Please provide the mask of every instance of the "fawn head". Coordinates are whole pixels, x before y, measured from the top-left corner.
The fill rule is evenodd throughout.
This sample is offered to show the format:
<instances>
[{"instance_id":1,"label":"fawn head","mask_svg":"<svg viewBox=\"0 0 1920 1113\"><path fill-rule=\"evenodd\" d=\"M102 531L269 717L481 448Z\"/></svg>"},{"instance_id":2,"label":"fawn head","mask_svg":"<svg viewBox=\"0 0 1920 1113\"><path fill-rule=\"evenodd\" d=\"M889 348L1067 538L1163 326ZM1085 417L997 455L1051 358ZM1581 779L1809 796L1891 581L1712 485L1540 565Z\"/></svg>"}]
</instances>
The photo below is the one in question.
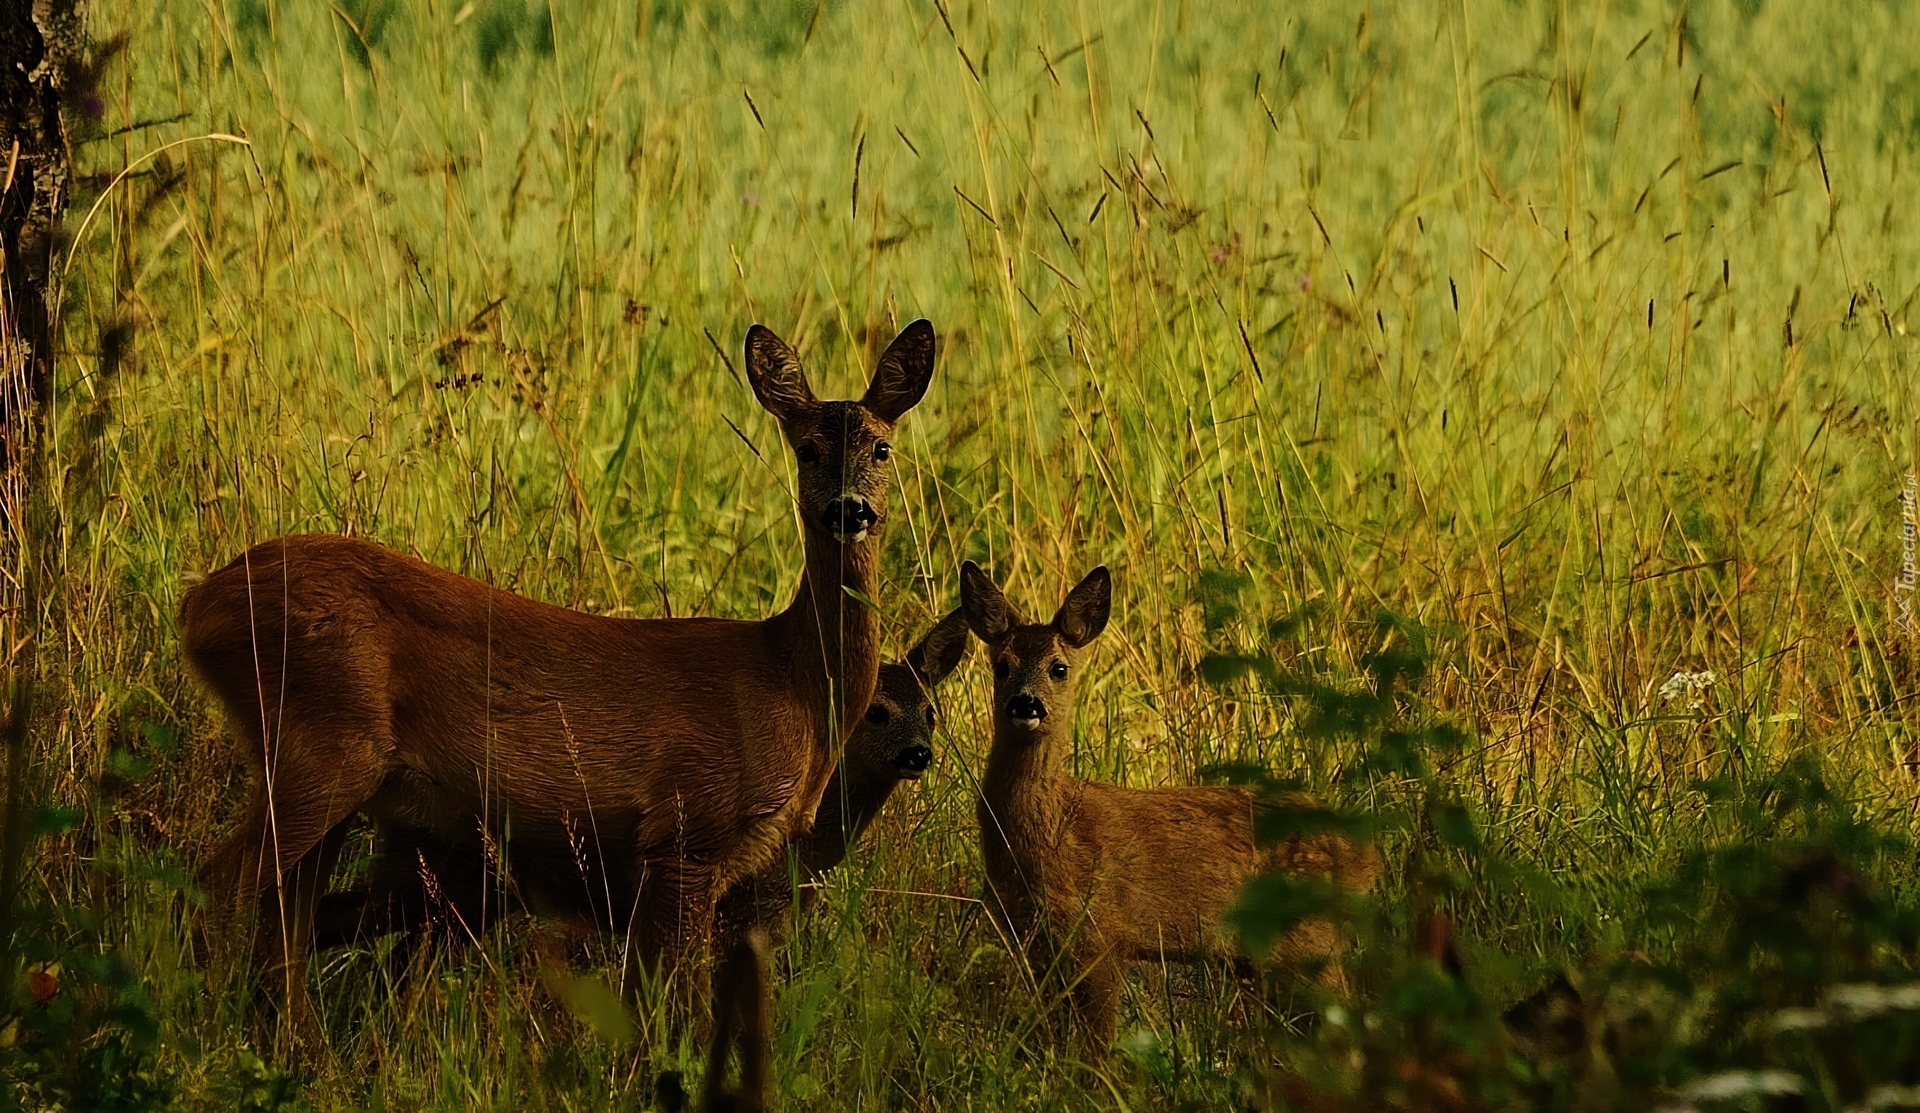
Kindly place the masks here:
<instances>
[{"instance_id":1,"label":"fawn head","mask_svg":"<svg viewBox=\"0 0 1920 1113\"><path fill-rule=\"evenodd\" d=\"M1066 722L1076 702L1082 664L1089 648L1108 623L1111 599L1111 578L1106 566L1095 567L1070 593L1049 624L1028 624L988 576L970 560L962 565L962 608L970 628L984 643L993 672L996 737L1005 726L1038 734L1049 719Z\"/></svg>"},{"instance_id":2,"label":"fawn head","mask_svg":"<svg viewBox=\"0 0 1920 1113\"><path fill-rule=\"evenodd\" d=\"M955 610L940 621L898 662L881 665L874 698L846 745L846 761L863 764L873 772L903 780L917 780L932 761L931 737L937 718L930 691L959 665L969 647L969 633L963 612Z\"/></svg>"},{"instance_id":3,"label":"fawn head","mask_svg":"<svg viewBox=\"0 0 1920 1113\"><path fill-rule=\"evenodd\" d=\"M822 531L843 544L858 544L885 522L890 471L891 436L896 420L920 401L932 377L936 338L931 324L922 318L907 325L882 354L864 396L857 401L825 401L815 398L796 353L772 331L757 323L746 333L745 354L748 377L759 403L780 422L784 436L799 462L796 497L807 529Z\"/></svg>"}]
</instances>

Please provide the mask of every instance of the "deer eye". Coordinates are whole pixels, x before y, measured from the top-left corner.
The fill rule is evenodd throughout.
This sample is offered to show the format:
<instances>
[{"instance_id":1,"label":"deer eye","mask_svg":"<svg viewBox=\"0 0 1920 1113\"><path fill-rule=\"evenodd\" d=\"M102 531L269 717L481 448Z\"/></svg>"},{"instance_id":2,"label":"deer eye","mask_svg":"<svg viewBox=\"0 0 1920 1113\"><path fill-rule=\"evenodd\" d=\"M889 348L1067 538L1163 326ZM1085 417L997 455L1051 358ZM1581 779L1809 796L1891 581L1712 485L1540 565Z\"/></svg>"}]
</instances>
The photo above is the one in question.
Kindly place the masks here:
<instances>
[{"instance_id":1,"label":"deer eye","mask_svg":"<svg viewBox=\"0 0 1920 1113\"><path fill-rule=\"evenodd\" d=\"M1065 679L1068 673L1068 666L1063 662L1056 661L1050 668L1049 672L1052 679L1057 681Z\"/></svg>"},{"instance_id":2,"label":"deer eye","mask_svg":"<svg viewBox=\"0 0 1920 1113\"><path fill-rule=\"evenodd\" d=\"M796 449L796 456L802 464L813 464L819 461L819 450L810 444L803 444Z\"/></svg>"},{"instance_id":3,"label":"deer eye","mask_svg":"<svg viewBox=\"0 0 1920 1113\"><path fill-rule=\"evenodd\" d=\"M996 679L1003 681L1007 679L1010 673L1010 665L1004 658L995 662L993 669Z\"/></svg>"},{"instance_id":4,"label":"deer eye","mask_svg":"<svg viewBox=\"0 0 1920 1113\"><path fill-rule=\"evenodd\" d=\"M927 706L924 713L927 724L931 727L935 725L936 719L935 709L931 706Z\"/></svg>"},{"instance_id":5,"label":"deer eye","mask_svg":"<svg viewBox=\"0 0 1920 1113\"><path fill-rule=\"evenodd\" d=\"M865 717L866 721L877 725L887 723L890 718L890 713L884 705L874 704L867 711Z\"/></svg>"},{"instance_id":6,"label":"deer eye","mask_svg":"<svg viewBox=\"0 0 1920 1113\"><path fill-rule=\"evenodd\" d=\"M885 461L889 459L891 450L891 446L886 442L881 442L875 446L873 453L874 458L879 461Z\"/></svg>"}]
</instances>

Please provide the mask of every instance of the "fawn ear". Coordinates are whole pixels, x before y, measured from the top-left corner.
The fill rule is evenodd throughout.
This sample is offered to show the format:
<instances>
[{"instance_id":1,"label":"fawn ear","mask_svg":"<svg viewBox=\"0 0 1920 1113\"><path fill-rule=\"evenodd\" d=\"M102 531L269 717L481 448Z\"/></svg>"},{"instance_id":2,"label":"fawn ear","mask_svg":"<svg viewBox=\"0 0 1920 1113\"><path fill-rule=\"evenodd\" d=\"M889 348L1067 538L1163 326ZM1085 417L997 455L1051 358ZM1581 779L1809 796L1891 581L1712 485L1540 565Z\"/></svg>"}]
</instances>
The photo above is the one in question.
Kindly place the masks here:
<instances>
[{"instance_id":1,"label":"fawn ear","mask_svg":"<svg viewBox=\"0 0 1920 1113\"><path fill-rule=\"evenodd\" d=\"M993 643L1002 639L1016 626L1021 624L1021 617L989 577L973 561L964 561L961 570L962 611L970 630L985 643Z\"/></svg>"},{"instance_id":2,"label":"fawn ear","mask_svg":"<svg viewBox=\"0 0 1920 1113\"><path fill-rule=\"evenodd\" d=\"M942 618L906 655L905 662L924 688L931 688L952 672L964 658L969 648L970 636L965 609L957 609Z\"/></svg>"},{"instance_id":3,"label":"fawn ear","mask_svg":"<svg viewBox=\"0 0 1920 1113\"><path fill-rule=\"evenodd\" d=\"M892 423L919 402L927 389L933 371L936 345L934 329L928 320L918 319L906 326L890 344L881 357L861 403L880 419Z\"/></svg>"},{"instance_id":4,"label":"fawn ear","mask_svg":"<svg viewBox=\"0 0 1920 1113\"><path fill-rule=\"evenodd\" d=\"M783 423L789 422L815 407L816 402L798 357L784 341L763 325L755 324L748 331L745 343L745 358L749 382L761 405Z\"/></svg>"},{"instance_id":5,"label":"fawn ear","mask_svg":"<svg viewBox=\"0 0 1920 1113\"><path fill-rule=\"evenodd\" d=\"M1096 568L1071 590L1053 620L1054 629L1071 646L1077 649L1089 644L1099 636L1106 626L1110 615L1111 593L1111 576L1105 565Z\"/></svg>"}]
</instances>

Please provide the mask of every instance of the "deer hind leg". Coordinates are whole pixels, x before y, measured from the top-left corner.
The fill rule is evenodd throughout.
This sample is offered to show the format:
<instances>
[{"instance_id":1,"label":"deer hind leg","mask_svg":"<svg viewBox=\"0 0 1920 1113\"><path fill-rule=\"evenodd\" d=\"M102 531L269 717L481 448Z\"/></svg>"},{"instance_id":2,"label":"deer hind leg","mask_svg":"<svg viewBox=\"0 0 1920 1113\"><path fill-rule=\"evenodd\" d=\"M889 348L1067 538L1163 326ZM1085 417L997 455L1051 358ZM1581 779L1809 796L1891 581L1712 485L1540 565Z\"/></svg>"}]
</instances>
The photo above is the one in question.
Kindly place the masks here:
<instances>
[{"instance_id":1,"label":"deer hind leg","mask_svg":"<svg viewBox=\"0 0 1920 1113\"><path fill-rule=\"evenodd\" d=\"M288 707L289 726L278 748L276 767L265 774L245 817L208 863L202 874L220 926L246 938L257 967L274 975L267 984L284 986L287 1016L302 1025L308 1016L304 974L316 910L343 843L345 821L370 798L382 775L373 740L382 736L380 725L343 723L339 716L307 718Z\"/></svg>"},{"instance_id":2,"label":"deer hind leg","mask_svg":"<svg viewBox=\"0 0 1920 1113\"><path fill-rule=\"evenodd\" d=\"M1297 975L1310 979L1322 990L1338 996L1347 995L1350 989L1343 960L1346 949L1346 938L1339 924L1328 916L1314 915L1301 919L1277 947L1277 957Z\"/></svg>"}]
</instances>

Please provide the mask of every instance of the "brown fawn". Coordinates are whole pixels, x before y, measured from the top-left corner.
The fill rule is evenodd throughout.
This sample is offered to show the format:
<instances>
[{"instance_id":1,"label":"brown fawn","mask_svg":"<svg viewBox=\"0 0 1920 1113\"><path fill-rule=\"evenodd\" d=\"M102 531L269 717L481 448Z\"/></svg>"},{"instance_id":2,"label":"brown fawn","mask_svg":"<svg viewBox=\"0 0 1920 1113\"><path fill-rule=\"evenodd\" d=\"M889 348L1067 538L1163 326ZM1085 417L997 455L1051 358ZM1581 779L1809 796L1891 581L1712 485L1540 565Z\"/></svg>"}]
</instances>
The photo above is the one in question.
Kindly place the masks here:
<instances>
[{"instance_id":1,"label":"brown fawn","mask_svg":"<svg viewBox=\"0 0 1920 1113\"><path fill-rule=\"evenodd\" d=\"M353 813L365 812L389 846L455 848L492 869L507 857L526 905L574 907L586 890L603 928L632 931L640 957L672 972L688 947L706 943L718 894L767 865L790 838L807 833L848 735L872 701L879 665L879 622L868 603L878 591L879 537L887 521L893 426L925 393L936 359L933 327L922 319L907 326L886 349L860 401L816 400L797 355L771 331L756 324L745 340L746 373L759 403L775 417L798 462L796 497L806 562L792 605L765 620L607 618L536 602L361 540L308 534L262 543L187 590L179 627L188 661L224 707L258 779L247 814L203 869L215 916L247 916L256 957L284 981L295 1030L306 1026L305 964L314 913Z\"/></svg>"},{"instance_id":2,"label":"brown fawn","mask_svg":"<svg viewBox=\"0 0 1920 1113\"><path fill-rule=\"evenodd\" d=\"M825 790L811 835L794 838L787 851L763 871L737 884L720 902L718 917L729 933L751 924L774 924L790 906L795 881L812 882L836 868L860 839L900 782L919 779L933 758L932 735L937 718L931 691L962 662L971 640L963 612L955 610L942 619L899 661L881 665L874 698L848 740L842 763Z\"/></svg>"},{"instance_id":3,"label":"brown fawn","mask_svg":"<svg viewBox=\"0 0 1920 1113\"><path fill-rule=\"evenodd\" d=\"M981 569L970 561L962 566L962 610L985 647L994 678L994 734L978 804L990 910L1028 947L1036 974L1064 978L1087 1039L1100 1048L1110 1043L1117 1025L1124 963L1141 960L1245 960L1223 918L1248 880L1268 869L1326 878L1356 890L1371 884L1372 859L1343 836L1295 834L1277 845L1257 845L1254 830L1259 802L1247 788L1222 786L1132 789L1080 779L1067 773L1074 709L1091 645L1108 624L1112 584L1106 567L1097 567L1074 587L1049 624L1028 624ZM1342 937L1332 922L1316 916L1297 924L1272 956L1286 963L1320 963L1336 979Z\"/></svg>"}]
</instances>

